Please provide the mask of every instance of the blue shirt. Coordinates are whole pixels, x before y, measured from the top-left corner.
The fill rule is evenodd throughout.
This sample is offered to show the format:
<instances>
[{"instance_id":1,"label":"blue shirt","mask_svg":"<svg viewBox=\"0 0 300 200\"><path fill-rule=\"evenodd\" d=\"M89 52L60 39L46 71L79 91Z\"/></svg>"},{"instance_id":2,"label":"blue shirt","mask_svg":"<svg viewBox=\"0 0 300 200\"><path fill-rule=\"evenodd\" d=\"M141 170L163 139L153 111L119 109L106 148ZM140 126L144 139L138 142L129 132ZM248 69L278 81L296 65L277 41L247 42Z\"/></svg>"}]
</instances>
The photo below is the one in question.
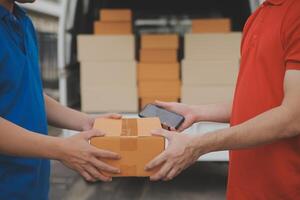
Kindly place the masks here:
<instances>
[{"instance_id":1,"label":"blue shirt","mask_svg":"<svg viewBox=\"0 0 300 200\"><path fill-rule=\"evenodd\" d=\"M0 6L0 116L13 123L30 131L47 135L47 124L44 100L40 75L37 40L35 31L31 21L22 9L15 5L13 14L4 8ZM0 155L0 200L43 200L48 199L49 181L50 165L49 160L34 158L25 158L10 156Z\"/></svg>"}]
</instances>

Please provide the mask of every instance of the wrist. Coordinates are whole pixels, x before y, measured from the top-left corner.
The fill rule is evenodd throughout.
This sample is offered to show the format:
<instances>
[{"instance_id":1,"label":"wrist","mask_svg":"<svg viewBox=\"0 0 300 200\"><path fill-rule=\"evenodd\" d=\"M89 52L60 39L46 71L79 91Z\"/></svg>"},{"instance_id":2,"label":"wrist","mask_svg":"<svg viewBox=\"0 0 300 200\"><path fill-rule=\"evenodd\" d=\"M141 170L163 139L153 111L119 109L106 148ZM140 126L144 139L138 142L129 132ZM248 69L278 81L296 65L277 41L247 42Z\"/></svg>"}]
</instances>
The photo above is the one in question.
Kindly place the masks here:
<instances>
[{"instance_id":1,"label":"wrist","mask_svg":"<svg viewBox=\"0 0 300 200\"><path fill-rule=\"evenodd\" d=\"M63 138L54 138L56 139L51 152L52 152L52 159L57 160L63 160L64 156L65 157L66 152L65 145L66 147L65 143L65 139Z\"/></svg>"},{"instance_id":2,"label":"wrist","mask_svg":"<svg viewBox=\"0 0 300 200\"><path fill-rule=\"evenodd\" d=\"M205 121L210 120L208 116L207 110L207 108L208 110L207 105L198 105L196 106L192 106L192 107L194 114L195 118L195 122Z\"/></svg>"},{"instance_id":3,"label":"wrist","mask_svg":"<svg viewBox=\"0 0 300 200\"><path fill-rule=\"evenodd\" d=\"M193 106L188 106L189 111L189 115L191 116L193 123L197 123L197 122L201 121L201 118L198 112L197 113L197 109L198 111L197 106L195 106L191 105Z\"/></svg>"},{"instance_id":4,"label":"wrist","mask_svg":"<svg viewBox=\"0 0 300 200\"><path fill-rule=\"evenodd\" d=\"M79 131L87 131L91 129L92 129L93 123L93 121L92 116L91 118L88 114L82 113L82 117L79 129Z\"/></svg>"},{"instance_id":5,"label":"wrist","mask_svg":"<svg viewBox=\"0 0 300 200\"><path fill-rule=\"evenodd\" d=\"M209 132L208 134L195 136L194 137L191 141L191 145L193 149L195 149L197 154L200 156L214 151L213 148L213 143L211 143L211 138L209 134L210 134Z\"/></svg>"},{"instance_id":6,"label":"wrist","mask_svg":"<svg viewBox=\"0 0 300 200\"><path fill-rule=\"evenodd\" d=\"M197 136L195 135L187 135L188 138L186 146L186 151L190 153L191 158L195 161L199 159L201 156L205 154L203 150L201 144L200 146L198 142L195 142L196 139L197 141Z\"/></svg>"}]
</instances>

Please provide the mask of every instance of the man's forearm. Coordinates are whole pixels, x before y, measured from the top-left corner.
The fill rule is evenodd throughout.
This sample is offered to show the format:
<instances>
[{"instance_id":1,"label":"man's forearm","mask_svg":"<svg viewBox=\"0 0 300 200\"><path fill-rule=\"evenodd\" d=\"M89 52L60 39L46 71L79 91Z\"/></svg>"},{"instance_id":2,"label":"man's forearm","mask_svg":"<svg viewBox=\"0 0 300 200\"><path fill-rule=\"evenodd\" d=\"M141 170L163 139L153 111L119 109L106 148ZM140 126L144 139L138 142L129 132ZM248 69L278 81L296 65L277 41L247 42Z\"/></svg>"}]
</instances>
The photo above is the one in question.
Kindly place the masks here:
<instances>
[{"instance_id":1,"label":"man's forearm","mask_svg":"<svg viewBox=\"0 0 300 200\"><path fill-rule=\"evenodd\" d=\"M226 103L215 104L201 105L195 106L191 106L191 107L194 112L196 116L196 122L205 121L211 121L216 122L227 123L230 121L231 115L232 106L232 102L224 102Z\"/></svg>"},{"instance_id":2,"label":"man's forearm","mask_svg":"<svg viewBox=\"0 0 300 200\"><path fill-rule=\"evenodd\" d=\"M19 156L26 157L37 157L51 159L58 159L59 155L60 155L61 139L53 137L43 135L31 132L20 127L0 117L0 154Z\"/></svg>"},{"instance_id":3,"label":"man's forearm","mask_svg":"<svg viewBox=\"0 0 300 200\"><path fill-rule=\"evenodd\" d=\"M44 95L45 99L48 123L53 126L61 128L75 130L79 131L83 131L88 121L88 115L85 114L75 110L63 106L56 101L50 97L46 95Z\"/></svg>"},{"instance_id":4,"label":"man's forearm","mask_svg":"<svg viewBox=\"0 0 300 200\"><path fill-rule=\"evenodd\" d=\"M270 143L281 139L290 138L299 135L300 129L298 124L297 126L297 120L299 123L299 116L294 115L292 111L284 106L280 106L264 113L248 121L234 127L217 131L200 136L195 139L193 145L198 149L200 154L205 153L216 151L226 150L230 150L248 148Z\"/></svg>"}]
</instances>

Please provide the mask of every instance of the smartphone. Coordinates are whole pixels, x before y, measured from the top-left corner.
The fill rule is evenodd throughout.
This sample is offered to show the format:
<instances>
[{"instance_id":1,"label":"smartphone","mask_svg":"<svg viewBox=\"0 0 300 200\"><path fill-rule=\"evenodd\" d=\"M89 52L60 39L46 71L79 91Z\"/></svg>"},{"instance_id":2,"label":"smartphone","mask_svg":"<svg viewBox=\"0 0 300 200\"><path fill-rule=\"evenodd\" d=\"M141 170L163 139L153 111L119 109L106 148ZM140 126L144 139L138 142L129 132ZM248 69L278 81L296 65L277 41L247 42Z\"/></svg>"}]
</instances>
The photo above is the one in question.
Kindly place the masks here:
<instances>
[{"instance_id":1,"label":"smartphone","mask_svg":"<svg viewBox=\"0 0 300 200\"><path fill-rule=\"evenodd\" d=\"M144 108L139 114L140 117L142 118L157 117L160 119L161 123L169 128L173 128L178 129L185 119L183 116L173 112L169 111L166 110L158 106L151 104L149 104L144 107Z\"/></svg>"}]
</instances>

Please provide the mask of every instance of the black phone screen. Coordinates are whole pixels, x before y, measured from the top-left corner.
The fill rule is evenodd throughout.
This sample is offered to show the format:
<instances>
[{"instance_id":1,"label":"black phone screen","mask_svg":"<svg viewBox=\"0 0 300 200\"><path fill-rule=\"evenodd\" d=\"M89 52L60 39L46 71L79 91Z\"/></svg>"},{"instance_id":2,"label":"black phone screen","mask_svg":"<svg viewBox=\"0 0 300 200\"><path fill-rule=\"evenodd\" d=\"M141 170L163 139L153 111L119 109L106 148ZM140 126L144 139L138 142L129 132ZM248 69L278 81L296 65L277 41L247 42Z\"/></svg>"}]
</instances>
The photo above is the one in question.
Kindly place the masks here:
<instances>
[{"instance_id":1,"label":"black phone screen","mask_svg":"<svg viewBox=\"0 0 300 200\"><path fill-rule=\"evenodd\" d=\"M160 119L161 123L167 126L169 127L167 128L179 128L182 123L183 123L184 119L184 117L176 113L168 111L162 108L152 104L148 104L140 113L139 116L143 118L148 117L157 117Z\"/></svg>"}]
</instances>

